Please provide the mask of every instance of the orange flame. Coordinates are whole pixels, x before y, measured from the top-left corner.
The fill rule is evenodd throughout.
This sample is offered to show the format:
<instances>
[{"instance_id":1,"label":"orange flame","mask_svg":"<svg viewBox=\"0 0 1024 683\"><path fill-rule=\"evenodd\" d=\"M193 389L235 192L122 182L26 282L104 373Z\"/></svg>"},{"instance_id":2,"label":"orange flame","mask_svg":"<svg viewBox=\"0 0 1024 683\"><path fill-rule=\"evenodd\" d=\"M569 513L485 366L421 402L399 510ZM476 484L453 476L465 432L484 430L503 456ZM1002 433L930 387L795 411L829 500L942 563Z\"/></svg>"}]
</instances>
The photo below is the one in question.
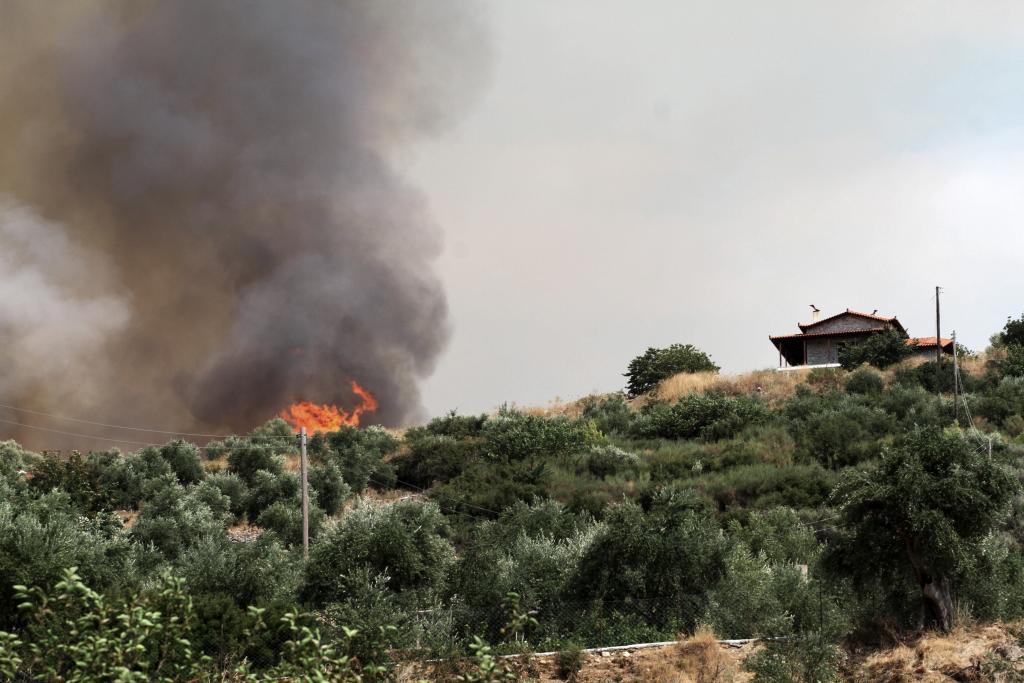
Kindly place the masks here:
<instances>
[{"instance_id":1,"label":"orange flame","mask_svg":"<svg viewBox=\"0 0 1024 683\"><path fill-rule=\"evenodd\" d=\"M309 433L319 431L324 432L336 431L345 426L358 427L362 414L375 412L378 407L378 403L374 396L354 380L351 380L351 389L360 399L360 403L349 412L334 405L325 404L321 405L306 401L296 402L281 412L280 416L298 432L305 426Z\"/></svg>"}]
</instances>

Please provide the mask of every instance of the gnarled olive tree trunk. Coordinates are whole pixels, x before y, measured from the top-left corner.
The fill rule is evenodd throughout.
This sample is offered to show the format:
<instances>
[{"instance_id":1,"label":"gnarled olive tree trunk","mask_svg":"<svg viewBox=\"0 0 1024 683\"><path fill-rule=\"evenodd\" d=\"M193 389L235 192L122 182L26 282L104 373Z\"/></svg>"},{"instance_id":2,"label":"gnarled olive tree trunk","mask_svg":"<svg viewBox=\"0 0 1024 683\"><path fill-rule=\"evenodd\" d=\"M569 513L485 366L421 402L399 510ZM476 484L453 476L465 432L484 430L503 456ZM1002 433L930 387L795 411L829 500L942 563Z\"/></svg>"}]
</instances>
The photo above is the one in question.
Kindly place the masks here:
<instances>
[{"instance_id":1,"label":"gnarled olive tree trunk","mask_svg":"<svg viewBox=\"0 0 1024 683\"><path fill-rule=\"evenodd\" d=\"M927 562L918 551L915 539L904 537L907 553L914 570L915 576L921 588L922 596L922 602L921 627L931 624L935 624L944 632L951 631L953 624L953 614L952 583L949 577L931 570Z\"/></svg>"}]
</instances>

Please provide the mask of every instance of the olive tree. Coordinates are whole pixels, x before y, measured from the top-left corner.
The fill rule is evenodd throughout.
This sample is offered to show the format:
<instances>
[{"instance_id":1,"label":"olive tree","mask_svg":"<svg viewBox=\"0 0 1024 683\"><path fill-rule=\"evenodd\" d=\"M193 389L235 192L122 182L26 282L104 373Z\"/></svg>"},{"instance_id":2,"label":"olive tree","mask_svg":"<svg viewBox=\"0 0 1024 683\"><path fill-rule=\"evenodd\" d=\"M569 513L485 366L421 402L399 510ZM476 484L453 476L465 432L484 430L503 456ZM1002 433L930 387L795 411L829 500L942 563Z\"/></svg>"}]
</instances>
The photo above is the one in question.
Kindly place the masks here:
<instances>
[{"instance_id":1,"label":"olive tree","mask_svg":"<svg viewBox=\"0 0 1024 683\"><path fill-rule=\"evenodd\" d=\"M841 535L827 551L827 561L832 569L857 581L892 587L911 578L919 587L922 604L922 621L928 619L946 631L952 626L954 590L958 581L968 581L975 558L982 554L982 544L1006 519L1019 484L1006 468L988 456L985 450L957 431L917 428L884 452L876 469L848 471L832 494L840 519Z\"/></svg>"}]
</instances>

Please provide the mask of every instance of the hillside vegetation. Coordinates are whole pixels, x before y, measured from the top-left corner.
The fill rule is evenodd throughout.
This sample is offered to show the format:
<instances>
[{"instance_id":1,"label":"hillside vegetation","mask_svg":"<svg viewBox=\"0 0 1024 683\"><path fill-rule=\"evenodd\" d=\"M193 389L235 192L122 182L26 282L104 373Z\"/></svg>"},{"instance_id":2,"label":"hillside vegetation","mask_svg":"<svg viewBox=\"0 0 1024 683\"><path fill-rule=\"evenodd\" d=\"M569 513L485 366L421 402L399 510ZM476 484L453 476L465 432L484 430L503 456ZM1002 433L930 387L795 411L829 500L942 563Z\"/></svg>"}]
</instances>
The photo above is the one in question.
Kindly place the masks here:
<instances>
[{"instance_id":1,"label":"hillside vegetation","mask_svg":"<svg viewBox=\"0 0 1024 683\"><path fill-rule=\"evenodd\" d=\"M0 447L0 677L51 680L151 680L391 680L404 676L403 662L440 659L431 676L464 680L508 680L532 674L497 653L563 650L557 674L570 679L582 664L579 649L676 639L697 634L766 639L742 664L745 676L757 680L832 680L849 670L851 656L923 628L940 632L1024 618L1024 521L1020 485L1024 470L1024 354L1009 323L991 351L965 363L963 403L953 406L951 367L908 361L890 367L724 376L699 370L662 379L645 394L595 396L541 411L502 409L491 415L448 415L398 434L374 427L316 435L310 440L311 551L303 560L295 435L278 419L251 433L202 446L176 441L127 454L116 451L41 456L6 441Z\"/></svg>"}]
</instances>

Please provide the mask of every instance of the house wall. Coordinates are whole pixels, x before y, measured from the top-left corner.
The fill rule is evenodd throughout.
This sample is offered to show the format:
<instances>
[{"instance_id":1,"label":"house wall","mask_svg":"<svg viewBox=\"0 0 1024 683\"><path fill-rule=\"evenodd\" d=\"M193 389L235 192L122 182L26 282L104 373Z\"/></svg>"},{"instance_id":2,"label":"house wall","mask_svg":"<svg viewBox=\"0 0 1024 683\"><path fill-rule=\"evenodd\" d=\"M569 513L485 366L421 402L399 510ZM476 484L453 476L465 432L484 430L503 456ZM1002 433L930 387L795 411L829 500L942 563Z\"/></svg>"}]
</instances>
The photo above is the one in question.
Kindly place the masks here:
<instances>
[{"instance_id":1,"label":"house wall","mask_svg":"<svg viewBox=\"0 0 1024 683\"><path fill-rule=\"evenodd\" d=\"M881 321L871 320L848 314L844 314L839 317L809 328L808 331L813 333L840 332L847 332L861 330L867 330L882 327L889 327L891 324Z\"/></svg>"},{"instance_id":2,"label":"house wall","mask_svg":"<svg viewBox=\"0 0 1024 683\"><path fill-rule=\"evenodd\" d=\"M838 363L838 344L836 340L827 338L816 338L807 340L807 364L812 365L832 363Z\"/></svg>"}]
</instances>

